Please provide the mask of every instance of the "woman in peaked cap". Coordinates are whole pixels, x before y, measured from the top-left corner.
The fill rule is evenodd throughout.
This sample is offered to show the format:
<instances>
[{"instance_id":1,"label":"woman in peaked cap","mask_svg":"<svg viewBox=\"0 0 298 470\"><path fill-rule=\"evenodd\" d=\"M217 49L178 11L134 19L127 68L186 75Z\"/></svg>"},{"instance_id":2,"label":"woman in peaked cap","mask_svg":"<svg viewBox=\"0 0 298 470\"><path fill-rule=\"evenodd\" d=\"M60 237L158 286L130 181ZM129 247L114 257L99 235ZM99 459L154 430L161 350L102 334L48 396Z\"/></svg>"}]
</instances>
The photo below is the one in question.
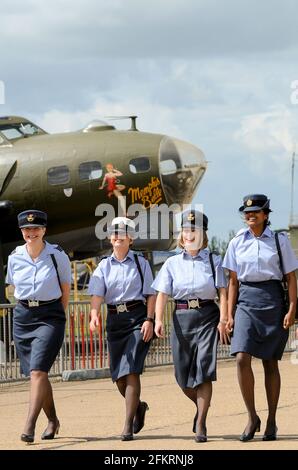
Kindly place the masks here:
<instances>
[{"instance_id":1,"label":"woman in peaked cap","mask_svg":"<svg viewBox=\"0 0 298 470\"><path fill-rule=\"evenodd\" d=\"M206 419L212 396L212 381L216 381L216 362L218 334L222 343L227 343L226 325L227 321L226 280L221 264L221 257L209 252L207 248L208 240L206 232L208 228L208 217L197 210L187 210L182 214L181 233L178 244L184 251L166 260L152 286L158 291L156 307L156 321L155 332L158 337L163 337L164 332L163 319L163 312L169 296L174 298L176 307L173 313L173 319L171 341L176 380L184 393L194 403L196 410L192 429L195 434L195 442L202 443L207 441ZM220 305L220 311L214 300L219 289Z\"/></svg>"},{"instance_id":2,"label":"woman in peaked cap","mask_svg":"<svg viewBox=\"0 0 298 470\"><path fill-rule=\"evenodd\" d=\"M18 224L26 244L17 247L9 257L6 282L14 286L15 290L14 295L18 302L14 310L13 321L13 336L23 375L30 376L30 401L28 415L21 441L32 443L35 438L35 424L42 408L48 419L48 425L40 439L53 439L59 430L60 424L56 414L51 385L48 379L48 373L61 347L64 338L65 324L65 310L68 303L71 281L71 270L69 258L59 246L50 244L43 240L46 231L47 221L47 214L37 210L28 210L18 214Z\"/></svg>"},{"instance_id":3,"label":"woman in peaked cap","mask_svg":"<svg viewBox=\"0 0 298 470\"><path fill-rule=\"evenodd\" d=\"M268 415L263 440L267 441L276 439L276 413L280 390L280 378L278 366L278 362L282 357L288 336L288 329L294 323L296 306L297 286L295 271L298 267L298 262L292 249L286 233L274 234L269 228L270 201L265 194L251 194L243 197L243 205L238 209L244 216L247 228L239 231L229 244L223 264L229 271L230 275L228 301L228 330L234 329L234 333L231 343L231 354L236 356L239 385L248 413L248 424L239 439L243 442L253 439L255 432L260 431L261 422L255 408L254 389L254 377L251 365L252 356L262 359L265 376L265 384L268 407ZM289 290L290 306L286 309L281 281L283 277L283 270L287 279ZM283 267L282 269L278 252L279 247Z\"/></svg>"},{"instance_id":4,"label":"woman in peaked cap","mask_svg":"<svg viewBox=\"0 0 298 470\"><path fill-rule=\"evenodd\" d=\"M133 253L130 248L135 235L135 226L133 221L125 217L118 217L113 220L108 232L113 249L112 255L102 260L94 272L90 282L88 291L92 296L90 330L95 331L99 324L98 315L102 303L106 301L108 313L106 325L108 346L110 357L110 367L112 379L117 385L119 391L125 399L126 407L126 416L123 430L121 436L121 440L129 441L143 428L145 416L148 406L146 402L140 400L141 388L140 378L153 334L154 313L155 305L155 291L150 287L153 279L149 263L144 258Z\"/></svg>"}]
</instances>

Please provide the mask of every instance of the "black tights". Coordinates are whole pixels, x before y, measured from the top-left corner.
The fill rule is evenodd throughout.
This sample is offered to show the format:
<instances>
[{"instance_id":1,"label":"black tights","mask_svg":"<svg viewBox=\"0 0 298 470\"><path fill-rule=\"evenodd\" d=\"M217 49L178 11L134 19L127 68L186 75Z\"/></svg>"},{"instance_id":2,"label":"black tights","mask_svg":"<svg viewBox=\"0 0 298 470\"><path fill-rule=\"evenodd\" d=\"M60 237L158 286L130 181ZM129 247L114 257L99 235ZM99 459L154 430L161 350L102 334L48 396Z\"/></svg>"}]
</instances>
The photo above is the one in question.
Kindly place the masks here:
<instances>
[{"instance_id":1,"label":"black tights","mask_svg":"<svg viewBox=\"0 0 298 470\"><path fill-rule=\"evenodd\" d=\"M254 388L254 377L251 365L252 356L250 354L241 352L236 355L238 379L241 391L248 413L248 423L244 432L247 433L253 429L257 420L257 415L255 407ZM276 412L279 398L281 381L278 366L278 361L273 359L269 360L263 360L263 365L265 377L265 385L268 407L268 415L265 433L269 434L275 431L276 421Z\"/></svg>"},{"instance_id":2,"label":"black tights","mask_svg":"<svg viewBox=\"0 0 298 470\"><path fill-rule=\"evenodd\" d=\"M140 403L140 395L141 389L140 378L139 374L129 374L123 377L122 377L116 381L118 389L121 394L125 399L126 409L126 416L123 430L122 434L129 434L133 432L133 421Z\"/></svg>"},{"instance_id":3,"label":"black tights","mask_svg":"<svg viewBox=\"0 0 298 470\"><path fill-rule=\"evenodd\" d=\"M56 428L57 419L55 407L53 399L52 387L49 381L47 372L36 370L32 370L30 376L30 394L29 409L24 431L27 434L34 434L36 422L42 408L43 409L49 421L48 425L47 432L51 432Z\"/></svg>"},{"instance_id":4,"label":"black tights","mask_svg":"<svg viewBox=\"0 0 298 470\"><path fill-rule=\"evenodd\" d=\"M196 432L199 434L206 434L206 421L208 410L209 409L212 395L212 381L206 382L194 388L187 388L183 389L184 394L194 403L198 412L198 415L196 427Z\"/></svg>"}]
</instances>

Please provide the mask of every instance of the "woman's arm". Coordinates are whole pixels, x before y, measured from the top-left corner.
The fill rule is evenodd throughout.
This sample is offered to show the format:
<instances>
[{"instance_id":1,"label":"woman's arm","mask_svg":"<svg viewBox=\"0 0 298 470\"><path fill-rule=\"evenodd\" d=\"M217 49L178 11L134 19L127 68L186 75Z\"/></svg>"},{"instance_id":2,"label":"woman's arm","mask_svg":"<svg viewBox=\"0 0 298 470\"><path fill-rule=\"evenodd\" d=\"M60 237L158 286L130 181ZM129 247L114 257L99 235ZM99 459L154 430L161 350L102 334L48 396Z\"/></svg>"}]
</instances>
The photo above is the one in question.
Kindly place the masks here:
<instances>
[{"instance_id":1,"label":"woman's arm","mask_svg":"<svg viewBox=\"0 0 298 470\"><path fill-rule=\"evenodd\" d=\"M156 305L156 311L155 330L155 334L159 337L164 337L163 318L164 314L164 310L168 299L168 295L162 292L159 292L157 296Z\"/></svg>"},{"instance_id":2,"label":"woman's arm","mask_svg":"<svg viewBox=\"0 0 298 470\"><path fill-rule=\"evenodd\" d=\"M229 274L230 278L229 277L228 294L228 306L227 310L228 314L228 321L226 327L227 333L230 333L233 329L235 310L235 306L237 302L239 286L239 282L237 278L237 273L234 271L229 270Z\"/></svg>"},{"instance_id":3,"label":"woman's arm","mask_svg":"<svg viewBox=\"0 0 298 470\"><path fill-rule=\"evenodd\" d=\"M102 296L93 295L91 299L91 318L89 326L91 331L94 332L99 325L98 313L99 313L101 305L104 301L104 297Z\"/></svg>"},{"instance_id":4,"label":"woman's arm","mask_svg":"<svg viewBox=\"0 0 298 470\"><path fill-rule=\"evenodd\" d=\"M219 288L220 308L220 319L217 327L219 332L221 345L222 344L228 344L229 340L227 333L226 327L228 322L227 303L227 293L226 288L222 287L223 288Z\"/></svg>"},{"instance_id":5,"label":"woman's arm","mask_svg":"<svg viewBox=\"0 0 298 470\"><path fill-rule=\"evenodd\" d=\"M141 328L141 331L143 335L143 339L146 343L147 342L152 338L153 334L154 316L156 300L156 295L149 295L147 298L147 303L146 301L147 309L147 318L144 322ZM152 321L147 319L152 319Z\"/></svg>"},{"instance_id":6,"label":"woman's arm","mask_svg":"<svg viewBox=\"0 0 298 470\"><path fill-rule=\"evenodd\" d=\"M113 171L114 175L117 176L121 176L124 174L118 170L114 168Z\"/></svg>"},{"instance_id":7,"label":"woman's arm","mask_svg":"<svg viewBox=\"0 0 298 470\"><path fill-rule=\"evenodd\" d=\"M296 309L297 297L297 281L295 271L293 271L287 274L286 273L286 277L288 285L289 303L289 309L284 318L283 325L284 328L287 329L294 324L295 320Z\"/></svg>"},{"instance_id":8,"label":"woman's arm","mask_svg":"<svg viewBox=\"0 0 298 470\"><path fill-rule=\"evenodd\" d=\"M61 289L62 293L61 300L64 310L66 311L69 301L70 291L71 287L69 283L61 283Z\"/></svg>"}]
</instances>

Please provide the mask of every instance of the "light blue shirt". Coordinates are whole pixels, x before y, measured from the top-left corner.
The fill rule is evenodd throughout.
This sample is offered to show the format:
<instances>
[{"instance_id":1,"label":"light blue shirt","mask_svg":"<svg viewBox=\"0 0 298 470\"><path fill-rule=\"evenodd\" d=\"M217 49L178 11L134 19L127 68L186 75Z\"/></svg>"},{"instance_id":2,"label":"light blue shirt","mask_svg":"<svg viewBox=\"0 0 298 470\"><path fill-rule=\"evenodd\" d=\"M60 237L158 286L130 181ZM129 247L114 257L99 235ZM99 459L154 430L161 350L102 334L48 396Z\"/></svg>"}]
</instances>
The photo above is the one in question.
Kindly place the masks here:
<instances>
[{"instance_id":1,"label":"light blue shirt","mask_svg":"<svg viewBox=\"0 0 298 470\"><path fill-rule=\"evenodd\" d=\"M199 252L194 258L185 251L169 258L166 260L152 285L154 289L169 295L176 299L186 300L194 298L207 299L214 299L217 294L214 283L212 271L209 258L209 250L205 249ZM224 271L221 265L221 256L213 254L213 258L215 270L216 288L226 287L227 283Z\"/></svg>"},{"instance_id":2,"label":"light blue shirt","mask_svg":"<svg viewBox=\"0 0 298 470\"><path fill-rule=\"evenodd\" d=\"M31 258L26 248L26 244L17 247L8 258L8 265L7 270L6 283L15 286L15 291L14 295L16 299L27 300L33 300L46 301L60 298L62 294L59 284L56 270L50 255L54 254L56 260L61 283L66 283L71 284L71 265L67 254L55 245L45 242L45 247L35 262Z\"/></svg>"},{"instance_id":3,"label":"light blue shirt","mask_svg":"<svg viewBox=\"0 0 298 470\"><path fill-rule=\"evenodd\" d=\"M88 293L90 294L104 297L107 304L114 304L126 302L134 300L140 300L144 301L146 296L151 295L155 295L155 291L151 287L153 279L152 272L148 261L142 256L138 257L144 280L143 289L142 286L141 277L134 259L134 254L129 250L126 257L121 261L117 260L113 254L101 261L95 270L92 276L89 284Z\"/></svg>"},{"instance_id":4,"label":"light blue shirt","mask_svg":"<svg viewBox=\"0 0 298 470\"><path fill-rule=\"evenodd\" d=\"M223 262L223 267L228 269L237 273L238 281L259 282L269 280L282 280L282 274L274 234L267 226L260 237L255 237L249 229L242 229L237 234L230 242ZM279 239L285 274L289 273L298 269L298 261L291 246L288 238L286 232L279 232Z\"/></svg>"}]
</instances>

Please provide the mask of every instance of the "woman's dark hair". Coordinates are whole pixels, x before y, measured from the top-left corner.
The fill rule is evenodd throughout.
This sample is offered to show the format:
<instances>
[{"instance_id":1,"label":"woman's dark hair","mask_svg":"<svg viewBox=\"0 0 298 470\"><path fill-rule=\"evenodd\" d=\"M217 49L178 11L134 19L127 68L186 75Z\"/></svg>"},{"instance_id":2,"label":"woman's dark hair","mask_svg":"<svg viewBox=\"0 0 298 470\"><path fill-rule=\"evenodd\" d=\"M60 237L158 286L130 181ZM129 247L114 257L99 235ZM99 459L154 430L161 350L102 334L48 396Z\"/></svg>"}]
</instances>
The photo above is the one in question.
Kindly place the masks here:
<instances>
[{"instance_id":1,"label":"woman's dark hair","mask_svg":"<svg viewBox=\"0 0 298 470\"><path fill-rule=\"evenodd\" d=\"M264 222L264 230L267 226L271 225L271 223L269 219L269 215L270 211L269 209L263 209L264 214L266 214L268 216L266 220Z\"/></svg>"}]
</instances>

